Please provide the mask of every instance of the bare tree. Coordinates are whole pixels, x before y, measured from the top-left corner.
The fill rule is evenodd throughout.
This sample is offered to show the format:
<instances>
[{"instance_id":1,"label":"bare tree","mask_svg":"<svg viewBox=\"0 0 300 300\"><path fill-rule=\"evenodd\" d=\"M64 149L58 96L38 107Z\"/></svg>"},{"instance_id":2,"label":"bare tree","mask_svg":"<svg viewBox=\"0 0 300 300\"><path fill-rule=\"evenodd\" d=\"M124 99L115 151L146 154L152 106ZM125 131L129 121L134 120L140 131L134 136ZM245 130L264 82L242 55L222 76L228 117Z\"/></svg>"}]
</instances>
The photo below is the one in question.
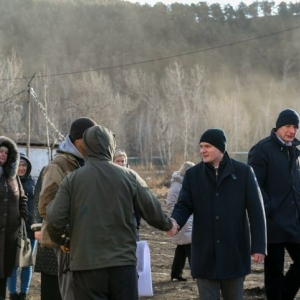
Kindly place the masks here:
<instances>
[{"instance_id":1,"label":"bare tree","mask_svg":"<svg viewBox=\"0 0 300 300\"><path fill-rule=\"evenodd\" d=\"M203 101L205 101L205 90L206 84L204 76L204 69L197 65L187 73L181 65L176 62L166 69L166 76L162 83L164 95L166 99L164 103L170 112L172 119L170 123L174 126L173 130L176 132L176 136L173 142L177 139L181 140L182 159L186 160L194 154L195 144L195 136L199 134L196 129L199 123L200 113L203 107ZM179 149L177 146L177 152Z\"/></svg>"},{"instance_id":2,"label":"bare tree","mask_svg":"<svg viewBox=\"0 0 300 300\"><path fill-rule=\"evenodd\" d=\"M158 124L162 124L157 119L161 110L161 97L159 91L158 86L153 74L147 74L141 71L131 70L126 78L126 87L130 96L133 100L133 106L135 110L136 127L137 135L136 134L139 154L145 163L152 167L152 158L154 154L153 148L158 148L156 141L157 136L156 132Z\"/></svg>"},{"instance_id":3,"label":"bare tree","mask_svg":"<svg viewBox=\"0 0 300 300\"><path fill-rule=\"evenodd\" d=\"M13 138L17 139L25 132L19 132L19 126L25 116L24 102L26 87L22 85L23 79L22 62L13 49L9 57L0 56L0 77L3 78L0 82L0 90L1 98L0 102L3 108L0 112L0 128L1 132L6 133L12 134ZM8 110L10 113L6 114Z\"/></svg>"}]
</instances>

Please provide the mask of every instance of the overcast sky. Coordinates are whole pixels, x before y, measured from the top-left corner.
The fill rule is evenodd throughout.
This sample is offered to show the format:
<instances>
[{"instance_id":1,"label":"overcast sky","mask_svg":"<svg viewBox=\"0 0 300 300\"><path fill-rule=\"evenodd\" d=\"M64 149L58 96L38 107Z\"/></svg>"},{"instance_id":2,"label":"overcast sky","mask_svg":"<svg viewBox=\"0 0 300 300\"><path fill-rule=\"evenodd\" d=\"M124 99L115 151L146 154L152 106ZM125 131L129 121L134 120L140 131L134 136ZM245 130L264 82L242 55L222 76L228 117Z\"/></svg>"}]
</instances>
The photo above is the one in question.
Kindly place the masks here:
<instances>
[{"instance_id":1,"label":"overcast sky","mask_svg":"<svg viewBox=\"0 0 300 300\"><path fill-rule=\"evenodd\" d=\"M196 4L202 1L202 0L161 0L162 1L154 0L126 0L133 3L139 2L140 4L144 4L146 3L150 5L153 5L158 2L161 2L167 5L175 2L186 4L192 4L192 3ZM203 0L203 1L203 2L207 2L208 4L215 3L226 4L230 3L233 7L235 7L242 1L240 0L206 0L208 1ZM245 0L241 2L243 2L248 5L254 2L254 0ZM275 0L274 2L277 4L284 0ZM287 3L292 2L297 2L295 1L286 1Z\"/></svg>"}]
</instances>

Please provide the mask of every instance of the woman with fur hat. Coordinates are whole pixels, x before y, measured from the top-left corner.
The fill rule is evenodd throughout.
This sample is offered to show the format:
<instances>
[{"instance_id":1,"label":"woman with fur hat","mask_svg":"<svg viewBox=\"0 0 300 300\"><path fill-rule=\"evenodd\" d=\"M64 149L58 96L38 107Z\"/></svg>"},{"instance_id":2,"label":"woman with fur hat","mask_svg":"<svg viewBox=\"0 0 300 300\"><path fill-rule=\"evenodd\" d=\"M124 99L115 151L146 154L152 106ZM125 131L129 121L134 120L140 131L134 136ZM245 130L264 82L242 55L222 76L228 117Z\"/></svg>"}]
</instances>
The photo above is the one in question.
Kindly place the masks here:
<instances>
[{"instance_id":1,"label":"woman with fur hat","mask_svg":"<svg viewBox=\"0 0 300 300\"><path fill-rule=\"evenodd\" d=\"M17 175L19 160L19 153L16 145L14 141L4 136L0 136L0 299L5 299L6 295L6 288L7 278L12 275L15 263L17 237L18 229L21 223L21 218L27 219L27 198L24 192L19 178Z\"/></svg>"},{"instance_id":2,"label":"woman with fur hat","mask_svg":"<svg viewBox=\"0 0 300 300\"><path fill-rule=\"evenodd\" d=\"M34 202L33 200L35 184L35 180L32 178L31 173L32 166L30 161L26 155L20 152L20 159L18 169L18 176L19 176L25 193L28 198L27 207L28 205L28 218L26 224L27 237L30 239L32 252L33 253L35 249L36 245L36 241L33 232L30 227L32 225L33 217L33 206ZM8 288L10 295L10 300L16 299L21 300L25 300L29 299L27 296L32 276L33 266L27 266L29 267L22 268L19 273L20 275L20 294L17 293L17 287L18 269L16 266L14 269L13 276L8 278L7 282Z\"/></svg>"}]
</instances>

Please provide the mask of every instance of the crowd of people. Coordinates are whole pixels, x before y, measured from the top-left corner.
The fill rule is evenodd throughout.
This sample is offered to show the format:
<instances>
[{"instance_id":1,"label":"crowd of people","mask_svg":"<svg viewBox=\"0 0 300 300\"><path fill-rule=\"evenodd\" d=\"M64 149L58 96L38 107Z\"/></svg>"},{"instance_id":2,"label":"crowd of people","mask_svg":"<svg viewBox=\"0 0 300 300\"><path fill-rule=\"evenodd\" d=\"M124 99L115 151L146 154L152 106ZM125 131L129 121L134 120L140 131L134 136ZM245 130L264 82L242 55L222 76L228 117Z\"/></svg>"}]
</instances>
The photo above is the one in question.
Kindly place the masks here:
<instances>
[{"instance_id":1,"label":"crowd of people","mask_svg":"<svg viewBox=\"0 0 300 300\"><path fill-rule=\"evenodd\" d=\"M227 153L227 136L221 128L211 128L201 134L199 142L201 162L196 164L186 161L173 173L167 199L168 214L164 212L158 200L141 177L128 166L126 151L116 148L115 135L108 129L85 117L77 119L71 124L69 133L59 147L55 157L41 172L36 182L31 175L32 166L28 157L18 151L16 143L8 137L0 136L0 300L5 300L7 288L11 299L30 299L28 295L34 266L18 269L15 264L17 234L22 218L26 221L27 234L30 240L33 253L37 248L34 271L41 273L41 300L63 300L106 299L119 300L138 299L138 275L136 269L136 243L139 239L139 227L141 219L170 236L176 247L170 273L171 280L184 281L183 270L187 260L201 300L236 300L243 299L245 277L251 272L251 261L264 264L264 283L267 300L293 300L300 287L300 160L299 141L296 137L299 126L299 115L294 109L285 109L279 113L276 123L269 136L260 141L249 150L247 165L232 158ZM285 251L293 259L288 271L284 272Z\"/></svg>"}]
</instances>

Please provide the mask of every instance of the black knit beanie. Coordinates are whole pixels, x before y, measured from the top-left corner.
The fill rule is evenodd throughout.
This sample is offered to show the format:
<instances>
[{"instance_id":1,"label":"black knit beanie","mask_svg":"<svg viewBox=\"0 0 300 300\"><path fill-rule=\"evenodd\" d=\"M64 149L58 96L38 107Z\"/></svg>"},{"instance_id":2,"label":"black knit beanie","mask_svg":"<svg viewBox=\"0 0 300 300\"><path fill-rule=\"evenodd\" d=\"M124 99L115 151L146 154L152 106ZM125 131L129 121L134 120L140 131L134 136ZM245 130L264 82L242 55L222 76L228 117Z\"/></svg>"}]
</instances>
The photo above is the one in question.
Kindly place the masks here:
<instances>
[{"instance_id":1,"label":"black knit beanie","mask_svg":"<svg viewBox=\"0 0 300 300\"><path fill-rule=\"evenodd\" d=\"M277 119L276 124L276 128L279 128L285 125L295 125L298 129L299 125L299 116L297 112L295 110L291 109L286 109L282 111L281 111Z\"/></svg>"},{"instance_id":2,"label":"black knit beanie","mask_svg":"<svg viewBox=\"0 0 300 300\"><path fill-rule=\"evenodd\" d=\"M70 130L69 136L72 142L79 139L82 139L83 135L83 134L85 131L87 129L96 125L98 124L93 120L89 118L83 117L76 119L72 124Z\"/></svg>"},{"instance_id":3,"label":"black knit beanie","mask_svg":"<svg viewBox=\"0 0 300 300\"><path fill-rule=\"evenodd\" d=\"M227 139L223 130L219 129L209 129L203 133L200 139L200 142L198 143L204 142L208 143L212 145L217 148L223 153L226 151L227 141Z\"/></svg>"}]
</instances>

